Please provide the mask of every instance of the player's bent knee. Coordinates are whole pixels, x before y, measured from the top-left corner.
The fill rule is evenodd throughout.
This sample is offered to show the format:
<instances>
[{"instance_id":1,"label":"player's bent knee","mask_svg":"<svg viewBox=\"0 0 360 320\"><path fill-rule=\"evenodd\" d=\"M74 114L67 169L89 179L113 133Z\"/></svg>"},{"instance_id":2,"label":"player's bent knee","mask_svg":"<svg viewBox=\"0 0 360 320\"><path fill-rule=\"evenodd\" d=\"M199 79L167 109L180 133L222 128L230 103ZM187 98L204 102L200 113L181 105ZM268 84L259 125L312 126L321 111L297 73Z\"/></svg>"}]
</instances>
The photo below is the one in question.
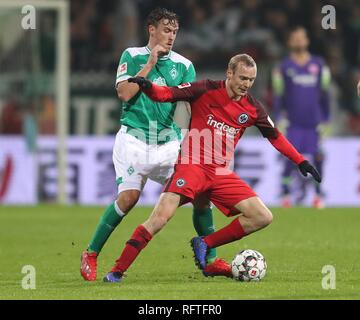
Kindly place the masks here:
<instances>
[{"instance_id":1,"label":"player's bent knee","mask_svg":"<svg viewBox=\"0 0 360 320\"><path fill-rule=\"evenodd\" d=\"M125 213L126 214L135 206L138 201L140 196L140 192L137 190L127 190L129 191L124 191L119 194L117 200L116 199L117 204L121 211Z\"/></svg>"},{"instance_id":2,"label":"player's bent knee","mask_svg":"<svg viewBox=\"0 0 360 320\"><path fill-rule=\"evenodd\" d=\"M272 223L273 217L272 213L268 210L260 210L256 216L255 222L258 228L263 228L267 226Z\"/></svg>"}]
</instances>

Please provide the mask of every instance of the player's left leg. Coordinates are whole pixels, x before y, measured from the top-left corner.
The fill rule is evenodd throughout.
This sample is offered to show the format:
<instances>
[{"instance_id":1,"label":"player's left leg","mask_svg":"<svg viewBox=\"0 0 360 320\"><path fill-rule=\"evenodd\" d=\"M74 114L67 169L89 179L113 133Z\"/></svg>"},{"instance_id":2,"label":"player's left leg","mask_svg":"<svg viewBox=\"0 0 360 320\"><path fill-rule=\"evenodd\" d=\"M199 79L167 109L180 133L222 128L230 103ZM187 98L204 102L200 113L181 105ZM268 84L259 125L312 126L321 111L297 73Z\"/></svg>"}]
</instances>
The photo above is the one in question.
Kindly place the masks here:
<instances>
[{"instance_id":1,"label":"player's left leg","mask_svg":"<svg viewBox=\"0 0 360 320\"><path fill-rule=\"evenodd\" d=\"M234 206L241 213L239 217L235 218L232 222L223 228L201 239L203 243L196 245L205 247L206 251L211 248L215 248L240 239L269 225L272 221L272 213L264 204L259 197L255 196L248 199L240 201L239 203ZM194 248L194 250L196 259L199 267L202 269L204 268L204 254L202 253L204 249L197 254ZM193 238L193 242L198 240L194 240L196 238Z\"/></svg>"},{"instance_id":2,"label":"player's left leg","mask_svg":"<svg viewBox=\"0 0 360 320\"><path fill-rule=\"evenodd\" d=\"M195 256L195 260L200 269L205 269L205 257L208 249L215 248L224 244L238 240L247 235L268 225L272 220L272 215L270 211L264 204L251 188L234 173L220 175L216 176L215 182L212 184L210 192L211 196L210 200L214 203L219 210L227 216L231 216L235 214L241 213L239 217L233 220L230 224L219 230L205 237L194 237L191 242Z\"/></svg>"}]
</instances>

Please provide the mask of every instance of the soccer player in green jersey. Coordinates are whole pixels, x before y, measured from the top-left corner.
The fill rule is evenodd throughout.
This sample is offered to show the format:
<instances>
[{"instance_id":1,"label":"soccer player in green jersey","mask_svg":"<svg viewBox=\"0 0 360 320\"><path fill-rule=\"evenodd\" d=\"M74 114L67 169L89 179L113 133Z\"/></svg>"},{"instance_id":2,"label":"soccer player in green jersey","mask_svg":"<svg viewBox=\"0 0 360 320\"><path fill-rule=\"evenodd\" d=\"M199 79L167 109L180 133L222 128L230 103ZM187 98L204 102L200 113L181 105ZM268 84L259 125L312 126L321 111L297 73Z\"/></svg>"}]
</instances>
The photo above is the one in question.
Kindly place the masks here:
<instances>
[{"instance_id":1,"label":"soccer player in green jersey","mask_svg":"<svg viewBox=\"0 0 360 320\"><path fill-rule=\"evenodd\" d=\"M121 127L116 136L113 152L113 161L116 173L116 182L118 186L118 198L108 206L103 214L86 251L82 252L80 272L83 278L88 281L96 281L97 258L107 240L113 231L136 204L148 178L160 183L164 184L173 173L180 146L180 131L174 122L173 118L176 107L176 103L160 103L154 102L141 92L138 85L127 81L129 77L138 76L145 77L158 85L175 86L195 81L196 75L192 62L172 50L173 45L179 28L178 18L176 14L165 9L157 8L150 13L147 20L149 39L147 46L129 48L124 51L120 59L115 85L118 96L123 102L123 110L121 120ZM199 198L194 200L193 219L194 226L199 236L205 236L214 232L213 219L210 203L207 199ZM207 256L207 267L203 273L207 276L231 276L231 268L226 261L216 258L216 251L210 250Z\"/></svg>"}]
</instances>

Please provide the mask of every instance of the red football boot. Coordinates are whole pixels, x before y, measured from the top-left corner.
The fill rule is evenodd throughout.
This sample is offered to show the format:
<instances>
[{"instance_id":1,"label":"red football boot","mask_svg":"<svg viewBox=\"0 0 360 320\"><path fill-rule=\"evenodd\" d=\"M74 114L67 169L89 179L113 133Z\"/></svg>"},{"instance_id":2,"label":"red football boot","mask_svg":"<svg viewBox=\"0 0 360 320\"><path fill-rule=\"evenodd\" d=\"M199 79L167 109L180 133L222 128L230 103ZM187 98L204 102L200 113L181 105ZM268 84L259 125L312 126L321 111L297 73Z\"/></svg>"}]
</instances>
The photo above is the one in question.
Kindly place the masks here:
<instances>
[{"instance_id":1,"label":"red football boot","mask_svg":"<svg viewBox=\"0 0 360 320\"><path fill-rule=\"evenodd\" d=\"M82 252L81 261L80 272L82 277L87 281L94 281L96 280L97 268L97 253L93 252L90 253L86 251Z\"/></svg>"},{"instance_id":2,"label":"red football boot","mask_svg":"<svg viewBox=\"0 0 360 320\"><path fill-rule=\"evenodd\" d=\"M214 262L210 264L207 265L203 271L204 276L209 277L219 276L223 276L232 278L233 277L231 267L226 261L222 259L216 258Z\"/></svg>"}]
</instances>

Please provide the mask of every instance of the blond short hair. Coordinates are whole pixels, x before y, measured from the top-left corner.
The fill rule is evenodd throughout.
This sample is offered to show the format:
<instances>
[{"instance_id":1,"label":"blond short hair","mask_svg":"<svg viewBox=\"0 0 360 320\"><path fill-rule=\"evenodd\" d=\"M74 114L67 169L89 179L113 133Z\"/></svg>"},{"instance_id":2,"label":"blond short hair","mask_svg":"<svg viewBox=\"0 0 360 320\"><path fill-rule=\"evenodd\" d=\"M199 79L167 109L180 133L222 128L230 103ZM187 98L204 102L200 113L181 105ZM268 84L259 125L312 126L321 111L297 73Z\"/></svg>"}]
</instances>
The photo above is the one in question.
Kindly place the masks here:
<instances>
[{"instance_id":1,"label":"blond short hair","mask_svg":"<svg viewBox=\"0 0 360 320\"><path fill-rule=\"evenodd\" d=\"M246 54L239 54L234 56L230 59L230 60L228 64L228 69L233 71L234 72L239 64L243 64L247 67L256 67L256 63L255 61L250 55Z\"/></svg>"}]
</instances>

